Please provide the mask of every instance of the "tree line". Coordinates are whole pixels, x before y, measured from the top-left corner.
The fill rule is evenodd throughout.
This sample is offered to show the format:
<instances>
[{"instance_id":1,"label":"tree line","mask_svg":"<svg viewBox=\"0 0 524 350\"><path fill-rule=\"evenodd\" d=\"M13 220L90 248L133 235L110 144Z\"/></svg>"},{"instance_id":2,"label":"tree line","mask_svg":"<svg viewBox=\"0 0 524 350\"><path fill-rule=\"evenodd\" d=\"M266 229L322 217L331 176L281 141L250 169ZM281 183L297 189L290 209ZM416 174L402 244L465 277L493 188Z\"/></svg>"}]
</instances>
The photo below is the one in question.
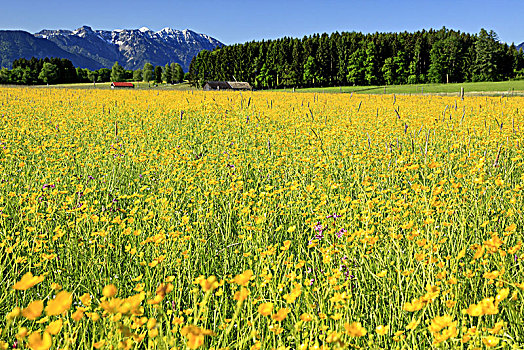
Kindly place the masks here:
<instances>
[{"instance_id":1,"label":"tree line","mask_svg":"<svg viewBox=\"0 0 524 350\"><path fill-rule=\"evenodd\" d=\"M477 34L470 34L444 28L437 30L425 30L414 32L365 34L354 32L348 32L307 36L301 39L285 37L277 40L257 41L220 47L212 51L204 50L194 57L189 68L189 79L192 84L201 86L207 81L247 81L257 88L312 87L354 85L379 85L484 81L495 81L516 78L524 78L524 55L521 48L518 52L514 44L510 45L501 42L495 32L483 29Z\"/></svg>"},{"instance_id":2,"label":"tree line","mask_svg":"<svg viewBox=\"0 0 524 350\"><path fill-rule=\"evenodd\" d=\"M137 81L160 83L164 82L172 84L182 82L185 78L183 70L180 64L176 63L167 64L163 67L146 63L142 69L132 70L126 70L117 62L113 65L112 69L104 68L92 71L84 68L75 67L70 60L61 58L37 58L33 57L30 59L21 58L13 61L12 69L4 68L0 69L0 84L34 85L43 84L53 84L110 82Z\"/></svg>"}]
</instances>

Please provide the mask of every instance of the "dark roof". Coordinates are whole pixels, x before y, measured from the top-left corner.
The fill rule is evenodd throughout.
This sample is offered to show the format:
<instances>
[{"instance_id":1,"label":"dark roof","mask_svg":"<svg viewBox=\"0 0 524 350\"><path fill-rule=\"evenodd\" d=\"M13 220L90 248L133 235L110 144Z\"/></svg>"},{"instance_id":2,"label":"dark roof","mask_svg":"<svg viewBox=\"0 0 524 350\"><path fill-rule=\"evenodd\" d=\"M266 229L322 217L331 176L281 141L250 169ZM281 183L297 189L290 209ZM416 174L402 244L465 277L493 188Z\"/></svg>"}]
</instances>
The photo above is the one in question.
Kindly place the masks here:
<instances>
[{"instance_id":1,"label":"dark roof","mask_svg":"<svg viewBox=\"0 0 524 350\"><path fill-rule=\"evenodd\" d=\"M209 81L205 83L208 85L209 85L210 88L217 89L217 88L224 89L231 89L230 85L227 82L223 81Z\"/></svg>"},{"instance_id":2,"label":"dark roof","mask_svg":"<svg viewBox=\"0 0 524 350\"><path fill-rule=\"evenodd\" d=\"M225 89L240 90L252 90L252 88L249 83L245 82L236 82L228 81L230 82L222 81L209 81L204 85L207 85L212 89L227 90Z\"/></svg>"},{"instance_id":3,"label":"dark roof","mask_svg":"<svg viewBox=\"0 0 524 350\"><path fill-rule=\"evenodd\" d=\"M131 83L127 82L112 82L111 85L117 87L133 87L135 86Z\"/></svg>"}]
</instances>

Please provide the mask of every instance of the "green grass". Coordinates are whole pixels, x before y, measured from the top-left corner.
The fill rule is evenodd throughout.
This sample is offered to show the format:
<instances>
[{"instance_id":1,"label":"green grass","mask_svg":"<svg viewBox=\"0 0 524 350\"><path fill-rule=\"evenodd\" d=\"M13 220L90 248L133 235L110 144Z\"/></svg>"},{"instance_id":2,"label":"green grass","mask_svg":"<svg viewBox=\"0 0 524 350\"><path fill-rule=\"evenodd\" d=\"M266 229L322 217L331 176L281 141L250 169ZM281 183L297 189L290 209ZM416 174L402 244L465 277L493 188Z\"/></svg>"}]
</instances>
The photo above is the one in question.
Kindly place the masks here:
<instances>
[{"instance_id":1,"label":"green grass","mask_svg":"<svg viewBox=\"0 0 524 350\"><path fill-rule=\"evenodd\" d=\"M516 80L514 81L490 82L458 83L444 84L424 84L402 85L380 86L346 86L338 87L310 88L296 89L297 92L311 92L334 93L348 93L377 94L389 94L393 93L398 94L420 94L424 93L439 94L451 94L453 95L460 94L461 87L463 87L466 95L475 94L511 94L520 95L524 94L524 80ZM292 89L284 89L284 91L292 91Z\"/></svg>"},{"instance_id":2,"label":"green grass","mask_svg":"<svg viewBox=\"0 0 524 350\"><path fill-rule=\"evenodd\" d=\"M518 349L524 344L524 256L520 245L524 223L524 164L522 154L523 98L416 96L317 94L258 92L181 92L150 90L19 88L0 90L1 145L0 222L0 348L24 348L55 322L62 322L62 331L52 336L52 349L187 349L202 345L200 349L321 349L421 349L480 348L493 334L500 343L498 349ZM17 284L27 272L44 278L39 282ZM475 330L467 344L460 343L468 329Z\"/></svg>"},{"instance_id":3,"label":"green grass","mask_svg":"<svg viewBox=\"0 0 524 350\"><path fill-rule=\"evenodd\" d=\"M194 89L188 82L181 83L173 85L162 84L158 84L156 87L154 83L149 84L144 82L133 82L135 85L135 89L148 89L167 90L184 91ZM58 88L81 89L111 89L111 82L104 82L102 83L97 83L94 86L93 83L85 83L63 84L49 85L50 88ZM46 87L46 86L38 85L37 88Z\"/></svg>"}]
</instances>

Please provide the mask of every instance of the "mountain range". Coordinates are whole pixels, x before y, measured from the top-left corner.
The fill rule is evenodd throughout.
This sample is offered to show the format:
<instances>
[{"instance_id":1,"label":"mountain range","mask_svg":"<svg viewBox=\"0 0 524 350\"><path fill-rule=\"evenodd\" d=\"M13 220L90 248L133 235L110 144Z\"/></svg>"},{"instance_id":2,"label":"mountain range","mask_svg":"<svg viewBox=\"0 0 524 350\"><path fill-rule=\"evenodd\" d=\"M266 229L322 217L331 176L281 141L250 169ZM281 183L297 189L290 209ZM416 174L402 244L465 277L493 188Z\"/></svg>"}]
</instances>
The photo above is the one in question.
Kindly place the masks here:
<instances>
[{"instance_id":1,"label":"mountain range","mask_svg":"<svg viewBox=\"0 0 524 350\"><path fill-rule=\"evenodd\" d=\"M146 62L156 65L163 65L173 62L181 64L182 68L187 71L192 58L202 50L211 50L218 46L224 46L221 42L205 34L201 34L188 30L178 30L167 28L155 32L146 27L138 29L109 30L94 30L88 26L83 26L73 31L69 30L43 30L34 34L23 31L0 31L0 67L11 67L13 61L19 58L32 58L57 57L70 59L76 67L87 68L93 70L101 68L111 68L116 60L126 69L135 70L143 67Z\"/></svg>"},{"instance_id":2,"label":"mountain range","mask_svg":"<svg viewBox=\"0 0 524 350\"><path fill-rule=\"evenodd\" d=\"M524 51L524 42L522 43L521 44L517 46L517 52L519 49L523 49Z\"/></svg>"}]
</instances>

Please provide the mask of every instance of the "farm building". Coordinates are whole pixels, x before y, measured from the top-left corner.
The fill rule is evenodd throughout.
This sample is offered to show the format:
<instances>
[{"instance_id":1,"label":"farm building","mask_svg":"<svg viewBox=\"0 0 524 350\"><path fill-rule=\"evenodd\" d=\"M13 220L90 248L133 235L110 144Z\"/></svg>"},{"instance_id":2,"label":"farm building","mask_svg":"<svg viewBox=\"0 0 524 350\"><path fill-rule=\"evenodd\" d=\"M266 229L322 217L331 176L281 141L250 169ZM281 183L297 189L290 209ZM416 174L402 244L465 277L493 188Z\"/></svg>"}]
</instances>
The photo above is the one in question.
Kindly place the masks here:
<instances>
[{"instance_id":1,"label":"farm building","mask_svg":"<svg viewBox=\"0 0 524 350\"><path fill-rule=\"evenodd\" d=\"M221 90L252 90L252 88L250 84L246 82L236 82L216 81L207 81L203 88L204 91Z\"/></svg>"},{"instance_id":2,"label":"farm building","mask_svg":"<svg viewBox=\"0 0 524 350\"><path fill-rule=\"evenodd\" d=\"M134 84L127 82L111 82L111 87L112 89L117 88L134 88Z\"/></svg>"}]
</instances>

